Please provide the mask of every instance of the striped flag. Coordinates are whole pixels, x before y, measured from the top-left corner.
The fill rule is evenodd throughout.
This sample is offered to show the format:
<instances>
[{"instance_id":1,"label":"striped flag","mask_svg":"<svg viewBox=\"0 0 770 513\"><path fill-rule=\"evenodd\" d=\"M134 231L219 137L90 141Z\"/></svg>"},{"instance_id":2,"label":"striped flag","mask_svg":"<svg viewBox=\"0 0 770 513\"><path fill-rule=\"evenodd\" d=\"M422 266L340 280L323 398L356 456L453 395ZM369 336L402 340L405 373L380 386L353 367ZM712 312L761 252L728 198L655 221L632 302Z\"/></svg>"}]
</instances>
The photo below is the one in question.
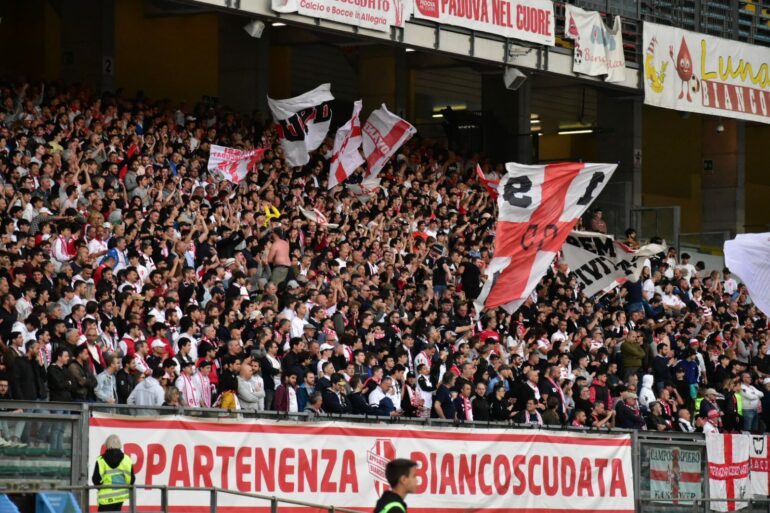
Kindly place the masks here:
<instances>
[{"instance_id":1,"label":"striped flag","mask_svg":"<svg viewBox=\"0 0 770 513\"><path fill-rule=\"evenodd\" d=\"M320 226L325 226L331 228L338 228L339 224L329 223L326 217L319 209L315 208L308 210L298 206L299 211L308 219L316 223Z\"/></svg>"},{"instance_id":2,"label":"striped flag","mask_svg":"<svg viewBox=\"0 0 770 513\"><path fill-rule=\"evenodd\" d=\"M364 160L359 151L362 142L361 127L359 116L362 106L362 100L357 100L354 104L352 116L350 120L338 129L335 138L333 153L330 164L330 171L328 183L328 189L331 189L338 184L344 182L355 170L355 169L363 164Z\"/></svg>"},{"instance_id":3,"label":"striped flag","mask_svg":"<svg viewBox=\"0 0 770 513\"><path fill-rule=\"evenodd\" d=\"M487 269L487 280L476 302L477 311L502 307L512 314L524 302L543 276L579 218L607 184L617 165L603 164L563 163L529 166L509 162L506 166L507 172L498 185L498 221L496 227L495 253Z\"/></svg>"},{"instance_id":4,"label":"striped flag","mask_svg":"<svg viewBox=\"0 0 770 513\"><path fill-rule=\"evenodd\" d=\"M384 103L381 108L372 112L363 127L363 147L368 167L367 176L376 176L398 149L416 133L416 129L409 123L388 111Z\"/></svg>"},{"instance_id":5,"label":"striped flag","mask_svg":"<svg viewBox=\"0 0 770 513\"><path fill-rule=\"evenodd\" d=\"M498 196L497 189L498 184L499 186L499 180L487 179L484 174L480 166L477 164L476 168L476 172L477 176L484 187L492 197L493 199L497 200Z\"/></svg>"}]
</instances>

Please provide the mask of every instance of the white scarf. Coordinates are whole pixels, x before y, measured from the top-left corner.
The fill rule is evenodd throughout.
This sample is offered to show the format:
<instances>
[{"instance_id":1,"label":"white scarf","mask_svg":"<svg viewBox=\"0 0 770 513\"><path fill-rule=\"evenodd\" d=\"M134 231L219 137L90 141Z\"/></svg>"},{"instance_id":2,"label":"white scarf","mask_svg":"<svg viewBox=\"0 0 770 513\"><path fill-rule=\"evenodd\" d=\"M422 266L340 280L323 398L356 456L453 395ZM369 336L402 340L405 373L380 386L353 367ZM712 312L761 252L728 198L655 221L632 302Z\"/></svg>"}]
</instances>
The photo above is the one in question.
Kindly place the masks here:
<instances>
[{"instance_id":1,"label":"white scarf","mask_svg":"<svg viewBox=\"0 0 770 513\"><path fill-rule=\"evenodd\" d=\"M212 407L211 406L211 395L210 380L208 376L203 376L201 372L199 371L192 377L197 379L200 385L201 398L200 401L200 406L208 408Z\"/></svg>"},{"instance_id":2,"label":"white scarf","mask_svg":"<svg viewBox=\"0 0 770 513\"><path fill-rule=\"evenodd\" d=\"M195 395L195 387L193 386L192 379L183 372L180 377L182 381L184 388L184 393L186 401L188 406L195 407L199 407L200 405Z\"/></svg>"}]
</instances>

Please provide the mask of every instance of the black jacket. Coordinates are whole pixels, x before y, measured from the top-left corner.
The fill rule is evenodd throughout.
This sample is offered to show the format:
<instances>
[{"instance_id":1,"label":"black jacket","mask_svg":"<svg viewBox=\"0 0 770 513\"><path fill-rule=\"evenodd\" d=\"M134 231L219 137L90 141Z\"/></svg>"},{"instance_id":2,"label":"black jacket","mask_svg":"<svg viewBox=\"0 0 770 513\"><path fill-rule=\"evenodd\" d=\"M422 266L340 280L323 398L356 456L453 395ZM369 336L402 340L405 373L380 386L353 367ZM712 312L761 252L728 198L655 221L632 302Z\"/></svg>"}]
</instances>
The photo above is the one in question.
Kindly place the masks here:
<instances>
[{"instance_id":1,"label":"black jacket","mask_svg":"<svg viewBox=\"0 0 770 513\"><path fill-rule=\"evenodd\" d=\"M391 490L386 490L382 495L379 500L378 500L374 509L374 513L379 513L389 504L395 502L399 503L403 508L396 507L390 509L390 513L407 513L407 508L406 504L401 497Z\"/></svg>"},{"instance_id":2,"label":"black jacket","mask_svg":"<svg viewBox=\"0 0 770 513\"><path fill-rule=\"evenodd\" d=\"M116 385L118 401L119 404L126 404L128 397L135 387L136 385L136 379L131 373L127 373L122 369L116 373Z\"/></svg>"},{"instance_id":3,"label":"black jacket","mask_svg":"<svg viewBox=\"0 0 770 513\"><path fill-rule=\"evenodd\" d=\"M324 412L340 414L345 413L351 413L351 408L350 403L344 398L344 394L341 394L343 398L344 403L340 401L340 397L329 387L322 392L323 408Z\"/></svg>"},{"instance_id":4,"label":"black jacket","mask_svg":"<svg viewBox=\"0 0 770 513\"><path fill-rule=\"evenodd\" d=\"M69 371L67 367L60 367L55 364L49 365L47 373L48 377L49 400L55 402L72 402L74 393L77 387L74 379Z\"/></svg>"},{"instance_id":5,"label":"black jacket","mask_svg":"<svg viewBox=\"0 0 770 513\"><path fill-rule=\"evenodd\" d=\"M490 407L487 401L486 397L476 395L472 400L472 409L474 421L487 421L491 420L490 415Z\"/></svg>"},{"instance_id":6,"label":"black jacket","mask_svg":"<svg viewBox=\"0 0 770 513\"><path fill-rule=\"evenodd\" d=\"M43 399L47 396L47 391L45 371L37 360L32 361L26 356L16 358L13 365L12 394L15 400L35 401Z\"/></svg>"},{"instance_id":7,"label":"black jacket","mask_svg":"<svg viewBox=\"0 0 770 513\"><path fill-rule=\"evenodd\" d=\"M371 406L363 395L359 393L353 392L347 396L352 408L352 413L362 415L377 416L382 415L381 411L377 408Z\"/></svg>"}]
</instances>

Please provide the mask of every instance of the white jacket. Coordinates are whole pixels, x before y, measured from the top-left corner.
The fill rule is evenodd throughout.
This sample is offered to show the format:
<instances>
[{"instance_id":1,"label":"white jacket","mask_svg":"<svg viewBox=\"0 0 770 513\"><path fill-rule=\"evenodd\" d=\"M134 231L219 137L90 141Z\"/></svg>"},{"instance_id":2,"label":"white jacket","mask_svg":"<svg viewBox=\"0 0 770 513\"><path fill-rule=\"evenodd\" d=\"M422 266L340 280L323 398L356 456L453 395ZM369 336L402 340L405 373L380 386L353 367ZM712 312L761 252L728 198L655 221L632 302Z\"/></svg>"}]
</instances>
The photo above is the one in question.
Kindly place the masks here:
<instances>
[{"instance_id":1,"label":"white jacket","mask_svg":"<svg viewBox=\"0 0 770 513\"><path fill-rule=\"evenodd\" d=\"M650 403L656 401L656 397L652 389L654 378L651 374L644 374L642 381L642 386L639 392L639 402L640 406L648 410Z\"/></svg>"},{"instance_id":2,"label":"white jacket","mask_svg":"<svg viewBox=\"0 0 770 513\"><path fill-rule=\"evenodd\" d=\"M741 393L743 401L743 408L751 410L757 410L759 406L761 400L764 396L763 392L762 392L752 385L741 384Z\"/></svg>"},{"instance_id":3,"label":"white jacket","mask_svg":"<svg viewBox=\"0 0 770 513\"><path fill-rule=\"evenodd\" d=\"M155 378L151 377L147 377L140 383L136 386L127 399L127 403L131 405L144 406L161 406L165 400L165 393L163 388Z\"/></svg>"}]
</instances>

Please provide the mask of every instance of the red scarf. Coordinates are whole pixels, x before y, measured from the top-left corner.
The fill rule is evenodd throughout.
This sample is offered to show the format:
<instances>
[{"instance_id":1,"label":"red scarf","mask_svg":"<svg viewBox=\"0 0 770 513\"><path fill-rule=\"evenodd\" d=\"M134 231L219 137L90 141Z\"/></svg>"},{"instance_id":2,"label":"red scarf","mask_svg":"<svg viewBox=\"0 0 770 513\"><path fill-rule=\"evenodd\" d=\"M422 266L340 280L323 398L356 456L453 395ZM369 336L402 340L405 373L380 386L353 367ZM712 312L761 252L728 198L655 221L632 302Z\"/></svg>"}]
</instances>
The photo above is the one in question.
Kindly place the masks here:
<instances>
[{"instance_id":1,"label":"red scarf","mask_svg":"<svg viewBox=\"0 0 770 513\"><path fill-rule=\"evenodd\" d=\"M195 407L201 406L197 402L195 395L195 389L192 383L192 379L183 372L180 377L182 381L184 388L184 393L186 401L188 406Z\"/></svg>"}]
</instances>

